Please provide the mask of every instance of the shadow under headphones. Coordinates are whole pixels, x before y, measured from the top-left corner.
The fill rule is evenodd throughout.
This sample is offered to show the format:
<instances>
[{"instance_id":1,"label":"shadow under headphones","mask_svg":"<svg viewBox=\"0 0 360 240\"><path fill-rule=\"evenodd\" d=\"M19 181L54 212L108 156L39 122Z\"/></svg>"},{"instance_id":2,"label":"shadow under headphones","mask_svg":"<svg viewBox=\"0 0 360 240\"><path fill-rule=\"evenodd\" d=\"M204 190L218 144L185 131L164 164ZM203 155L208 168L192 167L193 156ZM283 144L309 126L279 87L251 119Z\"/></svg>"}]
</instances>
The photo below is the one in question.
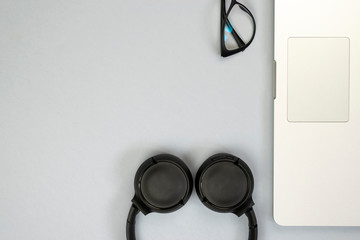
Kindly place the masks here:
<instances>
[{"instance_id":1,"label":"shadow under headphones","mask_svg":"<svg viewBox=\"0 0 360 240\"><path fill-rule=\"evenodd\" d=\"M172 155L166 154L162 154L150 158L143 163L137 171L134 182L135 194L128 216L126 230L127 240L136 240L135 233L135 221L136 215L141 211L145 216L151 212L166 213L173 212L185 205L191 195L193 187L193 182L191 172L183 161ZM258 231L255 213L253 209L254 203L252 199L252 194L254 186L254 180L250 169L245 162L239 158L229 154L222 153L214 155L207 159L200 167L196 175L195 182L195 186L197 194L202 203L212 210L223 213L234 213L239 217L244 214L247 216L249 224L249 240L256 240Z\"/></svg>"}]
</instances>

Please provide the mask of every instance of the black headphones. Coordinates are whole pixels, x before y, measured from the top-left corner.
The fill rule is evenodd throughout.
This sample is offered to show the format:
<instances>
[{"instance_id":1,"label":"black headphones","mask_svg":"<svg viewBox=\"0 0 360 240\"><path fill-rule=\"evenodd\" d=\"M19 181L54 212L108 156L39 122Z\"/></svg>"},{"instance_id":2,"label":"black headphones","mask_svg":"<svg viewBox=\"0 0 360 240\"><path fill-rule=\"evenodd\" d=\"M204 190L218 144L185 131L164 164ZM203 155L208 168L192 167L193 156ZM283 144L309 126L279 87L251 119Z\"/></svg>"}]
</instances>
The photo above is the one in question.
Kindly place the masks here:
<instances>
[{"instance_id":1,"label":"black headphones","mask_svg":"<svg viewBox=\"0 0 360 240\"><path fill-rule=\"evenodd\" d=\"M140 211L145 215L152 212L167 213L177 210L183 206L188 200L192 192L193 186L193 182L191 172L183 161L172 155L166 154L162 154L150 158L143 163L137 171L134 183L135 193L129 213L128 217L126 230L127 240L136 240L135 233L135 220L136 216ZM215 211L223 213L233 213L240 217L244 214L247 216L249 224L249 240L257 240L257 220L253 209L254 203L252 199L252 194L254 186L254 180L250 169L245 162L239 158L232 155L223 153L214 155L207 159L201 166L196 174L195 183L196 192L202 203L209 208Z\"/></svg>"}]
</instances>

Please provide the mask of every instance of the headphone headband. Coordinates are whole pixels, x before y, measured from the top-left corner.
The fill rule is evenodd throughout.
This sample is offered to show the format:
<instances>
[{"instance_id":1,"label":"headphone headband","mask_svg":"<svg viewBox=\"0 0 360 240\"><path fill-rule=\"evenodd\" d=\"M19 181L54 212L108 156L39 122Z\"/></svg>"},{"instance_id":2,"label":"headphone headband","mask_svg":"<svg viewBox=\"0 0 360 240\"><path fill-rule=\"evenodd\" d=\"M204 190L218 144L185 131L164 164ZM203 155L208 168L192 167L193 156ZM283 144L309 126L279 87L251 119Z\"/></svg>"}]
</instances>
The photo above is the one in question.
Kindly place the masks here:
<instances>
[{"instance_id":1,"label":"headphone headband","mask_svg":"<svg viewBox=\"0 0 360 240\"><path fill-rule=\"evenodd\" d=\"M126 234L127 240L136 240L135 229L136 218L137 214L141 211L137 209L135 205L132 205L129 212L127 220L126 230ZM253 208L251 208L244 214L246 215L248 219L248 223L249 231L248 240L257 240L258 233L257 220Z\"/></svg>"}]
</instances>

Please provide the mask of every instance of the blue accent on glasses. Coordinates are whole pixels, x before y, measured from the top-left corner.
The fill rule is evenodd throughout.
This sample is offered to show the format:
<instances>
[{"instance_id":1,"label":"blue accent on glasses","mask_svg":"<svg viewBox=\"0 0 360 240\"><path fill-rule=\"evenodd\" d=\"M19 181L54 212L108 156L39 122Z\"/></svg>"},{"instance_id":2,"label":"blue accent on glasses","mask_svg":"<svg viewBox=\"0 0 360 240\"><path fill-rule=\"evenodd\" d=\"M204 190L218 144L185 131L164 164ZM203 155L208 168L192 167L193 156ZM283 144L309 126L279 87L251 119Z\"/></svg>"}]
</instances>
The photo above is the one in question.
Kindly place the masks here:
<instances>
[{"instance_id":1,"label":"blue accent on glasses","mask_svg":"<svg viewBox=\"0 0 360 240\"><path fill-rule=\"evenodd\" d=\"M226 23L225 27L225 31L229 33L231 33L233 31L233 27L230 25L232 24Z\"/></svg>"}]
</instances>

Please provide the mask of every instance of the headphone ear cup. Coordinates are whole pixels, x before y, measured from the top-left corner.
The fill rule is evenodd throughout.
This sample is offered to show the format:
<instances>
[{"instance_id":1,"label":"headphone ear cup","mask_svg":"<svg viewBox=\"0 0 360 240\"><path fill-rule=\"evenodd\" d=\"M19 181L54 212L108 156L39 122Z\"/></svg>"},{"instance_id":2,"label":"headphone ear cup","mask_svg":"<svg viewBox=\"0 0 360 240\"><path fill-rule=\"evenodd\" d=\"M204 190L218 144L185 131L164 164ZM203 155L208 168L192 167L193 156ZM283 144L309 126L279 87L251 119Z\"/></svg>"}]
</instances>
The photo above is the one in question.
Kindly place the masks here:
<instances>
[{"instance_id":1,"label":"headphone ear cup","mask_svg":"<svg viewBox=\"0 0 360 240\"><path fill-rule=\"evenodd\" d=\"M145 214L152 212L166 213L175 211L183 206L189 200L193 186L193 182L191 172L184 162L175 156L168 154L162 154L150 158L143 163L139 168L136 174L134 182L135 191L135 195L133 202L136 207Z\"/></svg>"},{"instance_id":2,"label":"headphone ear cup","mask_svg":"<svg viewBox=\"0 0 360 240\"><path fill-rule=\"evenodd\" d=\"M241 159L229 154L222 153L214 155L207 159L201 166L196 174L195 183L196 193L204 205L213 210L219 212L232 212L239 216L240 216L253 206L252 194L254 186L253 176L249 167Z\"/></svg>"}]
</instances>

